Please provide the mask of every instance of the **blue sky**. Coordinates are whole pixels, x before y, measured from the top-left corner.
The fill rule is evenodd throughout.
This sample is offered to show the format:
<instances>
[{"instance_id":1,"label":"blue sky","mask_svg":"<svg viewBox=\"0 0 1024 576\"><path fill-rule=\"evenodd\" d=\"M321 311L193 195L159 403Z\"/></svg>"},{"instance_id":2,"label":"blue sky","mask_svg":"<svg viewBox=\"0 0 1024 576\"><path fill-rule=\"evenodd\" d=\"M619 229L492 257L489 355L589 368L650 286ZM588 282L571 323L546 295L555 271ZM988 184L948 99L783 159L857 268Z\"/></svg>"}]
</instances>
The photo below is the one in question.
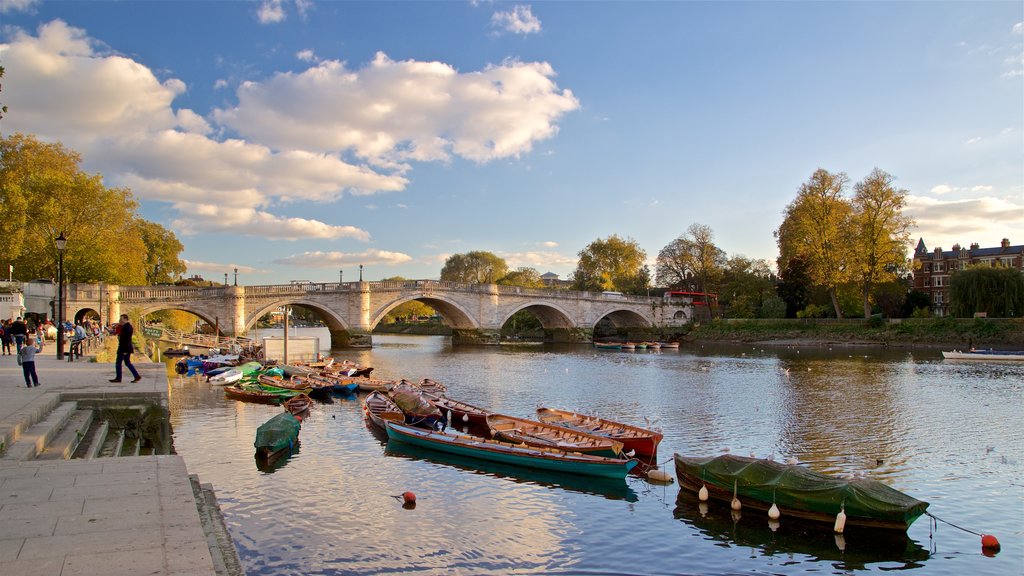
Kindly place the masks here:
<instances>
[{"instance_id":1,"label":"blue sky","mask_svg":"<svg viewBox=\"0 0 1024 576\"><path fill-rule=\"evenodd\" d=\"M818 168L847 173L854 184L878 166L909 192L907 213L917 221L912 240L923 237L929 249L964 244L1024 243L1024 4L1017 2L503 2L131 1L115 2L0 0L0 62L6 69L0 100L9 107L0 131L30 133L81 152L85 170L103 174L107 185L131 187L145 217L172 229L183 242L190 272L215 280L237 267L242 285L313 281L356 280L360 263L368 281L389 277L437 278L446 256L478 249L499 254L510 264L570 276L581 248L612 233L638 241L652 263L660 250L696 222L712 227L717 245L729 254L775 260L774 231L801 184Z\"/></svg>"}]
</instances>

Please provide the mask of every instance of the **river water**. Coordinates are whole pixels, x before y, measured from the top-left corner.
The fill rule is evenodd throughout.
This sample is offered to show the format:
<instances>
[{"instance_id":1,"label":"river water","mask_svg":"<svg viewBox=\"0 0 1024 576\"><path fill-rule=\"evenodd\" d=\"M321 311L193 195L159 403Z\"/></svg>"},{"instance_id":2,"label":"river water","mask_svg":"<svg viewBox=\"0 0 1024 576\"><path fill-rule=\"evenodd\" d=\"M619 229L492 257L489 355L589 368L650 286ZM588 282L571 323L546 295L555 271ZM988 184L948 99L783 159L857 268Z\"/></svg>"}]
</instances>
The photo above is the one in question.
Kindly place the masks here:
<instances>
[{"instance_id":1,"label":"river water","mask_svg":"<svg viewBox=\"0 0 1024 576\"><path fill-rule=\"evenodd\" d=\"M922 516L902 538L850 533L838 540L828 528L783 520L775 532L760 513L750 510L735 520L727 506L712 502L703 514L694 496L680 491L679 485L657 486L635 477L613 482L534 472L389 445L363 423L358 399L316 405L302 427L298 452L262 471L252 455L256 428L281 408L226 400L220 387L171 374L171 414L175 448L202 482L212 483L247 574L844 574L909 569L923 575L1024 574L1024 365L944 362L939 352L895 349L685 345L679 351L599 351L585 345L538 345L453 348L446 337L375 336L373 349L337 351L333 355L375 367L376 378L432 378L448 384L450 396L509 414L530 418L538 404L573 409L640 425L649 419L666 434L657 458L674 477L672 454L713 455L723 451L785 460L794 457L815 470L839 474L864 474L931 503L930 513L969 530L997 535L1003 548L994 558L982 554L979 537ZM417 494L416 508L407 510L395 496L409 490ZM297 335L316 335L329 344L326 329L300 329Z\"/></svg>"}]
</instances>

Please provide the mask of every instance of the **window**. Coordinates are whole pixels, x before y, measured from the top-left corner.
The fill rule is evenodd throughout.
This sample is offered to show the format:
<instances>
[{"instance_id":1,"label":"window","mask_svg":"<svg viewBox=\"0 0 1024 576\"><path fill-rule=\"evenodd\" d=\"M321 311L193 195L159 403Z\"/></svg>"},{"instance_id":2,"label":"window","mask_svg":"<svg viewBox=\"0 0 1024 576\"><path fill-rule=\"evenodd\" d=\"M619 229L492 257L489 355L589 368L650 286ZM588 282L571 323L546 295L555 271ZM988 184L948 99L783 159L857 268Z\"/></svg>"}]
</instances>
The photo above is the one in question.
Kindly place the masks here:
<instances>
[{"instance_id":1,"label":"window","mask_svg":"<svg viewBox=\"0 0 1024 576\"><path fill-rule=\"evenodd\" d=\"M930 263L925 265L925 272L928 273L932 272L932 266Z\"/></svg>"},{"instance_id":2,"label":"window","mask_svg":"<svg viewBox=\"0 0 1024 576\"><path fill-rule=\"evenodd\" d=\"M941 263L936 263L935 266L934 271L937 272L942 272L944 269L944 264L940 262Z\"/></svg>"},{"instance_id":3,"label":"window","mask_svg":"<svg viewBox=\"0 0 1024 576\"><path fill-rule=\"evenodd\" d=\"M934 303L940 305L943 303L943 294L942 292L938 292L934 294Z\"/></svg>"},{"instance_id":4,"label":"window","mask_svg":"<svg viewBox=\"0 0 1024 576\"><path fill-rule=\"evenodd\" d=\"M933 286L938 287L939 287L943 286L943 277L934 277L933 280Z\"/></svg>"}]
</instances>

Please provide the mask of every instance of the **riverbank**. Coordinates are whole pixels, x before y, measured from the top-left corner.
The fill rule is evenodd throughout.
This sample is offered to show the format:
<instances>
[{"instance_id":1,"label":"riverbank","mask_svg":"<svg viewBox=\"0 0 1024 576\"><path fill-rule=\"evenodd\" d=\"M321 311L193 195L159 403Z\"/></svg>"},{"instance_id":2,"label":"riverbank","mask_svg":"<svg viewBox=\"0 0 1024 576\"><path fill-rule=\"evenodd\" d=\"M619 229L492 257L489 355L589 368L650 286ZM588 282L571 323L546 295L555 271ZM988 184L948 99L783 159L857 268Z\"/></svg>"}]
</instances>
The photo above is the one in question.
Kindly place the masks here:
<instances>
[{"instance_id":1,"label":"riverbank","mask_svg":"<svg viewBox=\"0 0 1024 576\"><path fill-rule=\"evenodd\" d=\"M872 345L914 347L947 347L964 348L977 347L1011 349L1024 348L1024 319L983 319L926 318L889 320L877 319L775 319L717 320L696 326L686 337L691 340L754 343L769 345Z\"/></svg>"}]
</instances>

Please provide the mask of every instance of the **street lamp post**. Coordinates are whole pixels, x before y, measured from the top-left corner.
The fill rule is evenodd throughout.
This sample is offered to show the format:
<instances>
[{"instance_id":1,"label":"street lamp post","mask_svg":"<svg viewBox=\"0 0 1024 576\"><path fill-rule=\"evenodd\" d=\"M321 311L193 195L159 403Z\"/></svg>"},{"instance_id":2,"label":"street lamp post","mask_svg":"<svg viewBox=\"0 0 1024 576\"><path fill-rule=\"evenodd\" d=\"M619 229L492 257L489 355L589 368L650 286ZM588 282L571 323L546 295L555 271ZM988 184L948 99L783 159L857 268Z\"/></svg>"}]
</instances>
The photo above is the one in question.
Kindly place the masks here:
<instances>
[{"instance_id":1,"label":"street lamp post","mask_svg":"<svg viewBox=\"0 0 1024 576\"><path fill-rule=\"evenodd\" d=\"M224 273L224 286L226 287L228 284L228 273Z\"/></svg>"},{"instance_id":2,"label":"street lamp post","mask_svg":"<svg viewBox=\"0 0 1024 576\"><path fill-rule=\"evenodd\" d=\"M342 284L343 284L343 270L339 270L339 285Z\"/></svg>"},{"instance_id":3,"label":"street lamp post","mask_svg":"<svg viewBox=\"0 0 1024 576\"><path fill-rule=\"evenodd\" d=\"M363 273L362 275L363 270L363 266L361 263L359 266L359 281L362 282L363 280Z\"/></svg>"},{"instance_id":4,"label":"street lamp post","mask_svg":"<svg viewBox=\"0 0 1024 576\"><path fill-rule=\"evenodd\" d=\"M237 280L238 272L238 268L234 268L234 285L237 286Z\"/></svg>"},{"instance_id":5,"label":"street lamp post","mask_svg":"<svg viewBox=\"0 0 1024 576\"><path fill-rule=\"evenodd\" d=\"M58 268L58 287L57 334L56 357L59 361L64 359L64 329L63 325L64 319L64 310L63 287L64 280L63 273L63 257L66 246L67 239L62 231L55 241L59 259Z\"/></svg>"}]
</instances>

